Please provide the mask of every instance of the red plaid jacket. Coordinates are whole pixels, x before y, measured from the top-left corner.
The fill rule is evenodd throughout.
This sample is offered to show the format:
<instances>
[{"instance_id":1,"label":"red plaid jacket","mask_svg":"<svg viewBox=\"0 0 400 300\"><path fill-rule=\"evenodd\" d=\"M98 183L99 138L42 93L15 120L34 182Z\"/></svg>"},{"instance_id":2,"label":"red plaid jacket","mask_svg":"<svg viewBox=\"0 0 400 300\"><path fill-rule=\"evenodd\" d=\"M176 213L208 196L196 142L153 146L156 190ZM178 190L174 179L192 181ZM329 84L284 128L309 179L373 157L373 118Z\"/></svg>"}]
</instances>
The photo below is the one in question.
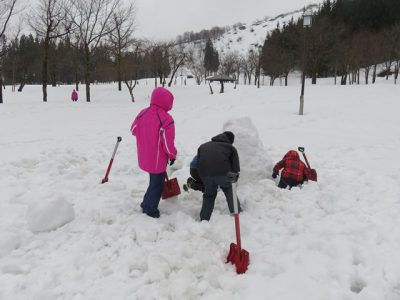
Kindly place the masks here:
<instances>
[{"instance_id":1,"label":"red plaid jacket","mask_svg":"<svg viewBox=\"0 0 400 300\"><path fill-rule=\"evenodd\" d=\"M283 168L281 175L282 178L287 179L291 179L301 183L308 180L309 171L305 164L301 161L297 152L297 151L292 150L287 152L283 159L276 164L273 169L273 173L278 174L281 169Z\"/></svg>"}]
</instances>

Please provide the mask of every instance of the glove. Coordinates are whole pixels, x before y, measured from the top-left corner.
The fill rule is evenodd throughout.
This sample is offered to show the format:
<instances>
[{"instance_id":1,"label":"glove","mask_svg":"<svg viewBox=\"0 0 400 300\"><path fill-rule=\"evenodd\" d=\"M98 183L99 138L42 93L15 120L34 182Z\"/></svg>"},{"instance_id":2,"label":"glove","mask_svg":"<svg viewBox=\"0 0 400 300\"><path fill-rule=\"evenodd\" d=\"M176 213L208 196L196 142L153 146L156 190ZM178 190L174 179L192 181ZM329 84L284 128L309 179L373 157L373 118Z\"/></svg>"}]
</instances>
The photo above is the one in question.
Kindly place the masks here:
<instances>
[{"instance_id":1,"label":"glove","mask_svg":"<svg viewBox=\"0 0 400 300\"><path fill-rule=\"evenodd\" d=\"M273 179L277 178L278 174L276 173L272 173L272 178L275 178Z\"/></svg>"},{"instance_id":2,"label":"glove","mask_svg":"<svg viewBox=\"0 0 400 300\"><path fill-rule=\"evenodd\" d=\"M169 165L172 166L174 164L175 160L176 159L170 159L170 161Z\"/></svg>"}]
</instances>

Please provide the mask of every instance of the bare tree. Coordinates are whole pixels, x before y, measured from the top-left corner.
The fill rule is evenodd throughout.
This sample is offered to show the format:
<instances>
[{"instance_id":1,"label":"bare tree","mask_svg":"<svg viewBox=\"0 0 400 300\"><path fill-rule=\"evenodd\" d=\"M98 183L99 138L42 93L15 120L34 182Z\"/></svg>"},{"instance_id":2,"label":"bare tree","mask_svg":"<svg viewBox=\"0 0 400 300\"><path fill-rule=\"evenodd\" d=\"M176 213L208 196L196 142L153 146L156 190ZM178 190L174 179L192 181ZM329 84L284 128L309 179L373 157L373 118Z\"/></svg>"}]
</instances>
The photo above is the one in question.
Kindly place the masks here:
<instances>
[{"instance_id":1,"label":"bare tree","mask_svg":"<svg viewBox=\"0 0 400 300\"><path fill-rule=\"evenodd\" d=\"M86 89L86 98L87 102L90 102L90 94L91 72L90 73L91 59L92 55L98 47L101 41L115 29L115 25L110 22L115 11L117 11L121 4L121 0L74 0L72 3L72 8L69 15L78 32L79 40L83 47L84 52L85 70L84 74Z\"/></svg>"},{"instance_id":2,"label":"bare tree","mask_svg":"<svg viewBox=\"0 0 400 300\"><path fill-rule=\"evenodd\" d=\"M228 76L235 75L237 74L235 74L237 70L237 66L239 63L239 56L238 52L229 52L222 56L221 63L221 73Z\"/></svg>"},{"instance_id":3,"label":"bare tree","mask_svg":"<svg viewBox=\"0 0 400 300\"><path fill-rule=\"evenodd\" d=\"M111 22L112 26L116 30L111 30L109 36L109 40L114 58L117 75L118 86L118 90L121 91L122 89L122 74L121 61L124 50L125 52L133 42L132 35L135 29L135 16L136 10L134 1L131 0L127 6L123 6L119 7L117 11L112 15Z\"/></svg>"},{"instance_id":4,"label":"bare tree","mask_svg":"<svg viewBox=\"0 0 400 300\"><path fill-rule=\"evenodd\" d=\"M183 66L190 58L190 54L189 52L185 50L184 45L181 44L170 48L169 57L170 61L170 65L172 73L168 86L169 87L172 85L173 79L175 75L179 68Z\"/></svg>"},{"instance_id":5,"label":"bare tree","mask_svg":"<svg viewBox=\"0 0 400 300\"><path fill-rule=\"evenodd\" d=\"M15 12L15 11L17 0L0 0L0 41L2 48L1 46L0 53L0 57L1 59L7 50L7 48L5 45L6 41L5 37L5 33L8 25L11 18ZM2 90L3 86L2 73L2 67L0 64L0 103L3 103L3 94Z\"/></svg>"},{"instance_id":6,"label":"bare tree","mask_svg":"<svg viewBox=\"0 0 400 300\"><path fill-rule=\"evenodd\" d=\"M170 44L163 42L155 42L149 46L148 50L150 54L151 69L155 78L155 87L157 87L157 76L159 79L159 81L162 86L165 86L166 77L171 71L169 59L169 52Z\"/></svg>"},{"instance_id":7,"label":"bare tree","mask_svg":"<svg viewBox=\"0 0 400 300\"><path fill-rule=\"evenodd\" d=\"M135 46L134 50L122 54L121 61L122 65L121 70L121 74L124 82L128 90L131 97L132 102L136 101L134 100L133 90L136 86L138 82L139 76L139 72L146 68L145 64L146 64L144 57L144 52L142 48L143 46L141 41L135 42Z\"/></svg>"},{"instance_id":8,"label":"bare tree","mask_svg":"<svg viewBox=\"0 0 400 300\"><path fill-rule=\"evenodd\" d=\"M204 53L201 48L196 50L194 49L190 50L193 54L189 63L189 69L195 78L197 84L200 85L203 80L205 76L206 71L204 65Z\"/></svg>"},{"instance_id":9,"label":"bare tree","mask_svg":"<svg viewBox=\"0 0 400 300\"><path fill-rule=\"evenodd\" d=\"M69 33L71 26L71 22L67 20L67 13L69 8L66 0L39 0L38 4L29 15L29 24L39 37L43 38L44 43L43 48L42 75L42 81L43 101L47 103L47 91L48 69L49 51L52 41L64 36Z\"/></svg>"}]
</instances>

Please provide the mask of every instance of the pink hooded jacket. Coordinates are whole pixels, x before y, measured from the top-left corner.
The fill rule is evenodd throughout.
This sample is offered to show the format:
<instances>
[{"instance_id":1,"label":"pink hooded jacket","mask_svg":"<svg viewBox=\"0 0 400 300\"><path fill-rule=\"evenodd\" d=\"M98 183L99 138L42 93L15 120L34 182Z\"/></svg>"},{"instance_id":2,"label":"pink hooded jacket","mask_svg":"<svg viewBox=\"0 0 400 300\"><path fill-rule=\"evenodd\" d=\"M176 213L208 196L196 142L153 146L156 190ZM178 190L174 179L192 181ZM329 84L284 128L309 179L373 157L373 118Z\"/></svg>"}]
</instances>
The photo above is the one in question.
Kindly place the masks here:
<instances>
[{"instance_id":1,"label":"pink hooded jacket","mask_svg":"<svg viewBox=\"0 0 400 300\"><path fill-rule=\"evenodd\" d=\"M176 159L177 151L174 144L175 134L174 120L167 112L172 109L174 97L167 89L160 87L153 90L149 107L142 110L135 119L131 127L132 135L136 136L139 167L146 172L157 174L165 172L168 161L168 159Z\"/></svg>"},{"instance_id":2,"label":"pink hooded jacket","mask_svg":"<svg viewBox=\"0 0 400 300\"><path fill-rule=\"evenodd\" d=\"M71 100L75 101L78 100L78 95L76 91L74 89L71 95Z\"/></svg>"}]
</instances>

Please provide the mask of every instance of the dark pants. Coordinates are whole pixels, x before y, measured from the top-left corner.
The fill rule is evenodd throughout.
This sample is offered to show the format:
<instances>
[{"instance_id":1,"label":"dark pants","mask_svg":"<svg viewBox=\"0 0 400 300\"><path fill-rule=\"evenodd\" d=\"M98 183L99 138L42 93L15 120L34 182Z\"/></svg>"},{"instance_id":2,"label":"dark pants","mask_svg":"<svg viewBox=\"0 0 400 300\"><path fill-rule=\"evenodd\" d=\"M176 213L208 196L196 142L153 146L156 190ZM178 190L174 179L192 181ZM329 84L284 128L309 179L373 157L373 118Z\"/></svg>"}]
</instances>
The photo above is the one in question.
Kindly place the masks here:
<instances>
[{"instance_id":1,"label":"dark pants","mask_svg":"<svg viewBox=\"0 0 400 300\"><path fill-rule=\"evenodd\" d=\"M221 188L225 195L228 206L230 213L234 213L233 201L232 184L229 180L227 176L209 176L201 178L203 182L205 187L205 191L203 194L203 202L200 214L200 220L210 220L214 207L215 203L215 199L217 195L217 190L219 186ZM239 199L238 200L238 208L239 212L241 211Z\"/></svg>"},{"instance_id":2,"label":"dark pants","mask_svg":"<svg viewBox=\"0 0 400 300\"><path fill-rule=\"evenodd\" d=\"M198 172L197 168L190 168L190 173L191 177L187 179L188 184L190 181L190 188L197 191L202 191L204 194L204 185L198 173Z\"/></svg>"},{"instance_id":3,"label":"dark pants","mask_svg":"<svg viewBox=\"0 0 400 300\"><path fill-rule=\"evenodd\" d=\"M288 185L290 189L294 186L296 186L303 183L304 182L299 182L295 180L288 178L284 178L282 176L278 184L279 189L280 188L286 189L286 188Z\"/></svg>"},{"instance_id":4,"label":"dark pants","mask_svg":"<svg viewBox=\"0 0 400 300\"><path fill-rule=\"evenodd\" d=\"M149 185L143 199L143 201L140 206L142 207L142 211L149 216L155 218L159 218L160 214L158 207L163 190L165 178L165 172L158 174L149 173L150 179Z\"/></svg>"}]
</instances>

